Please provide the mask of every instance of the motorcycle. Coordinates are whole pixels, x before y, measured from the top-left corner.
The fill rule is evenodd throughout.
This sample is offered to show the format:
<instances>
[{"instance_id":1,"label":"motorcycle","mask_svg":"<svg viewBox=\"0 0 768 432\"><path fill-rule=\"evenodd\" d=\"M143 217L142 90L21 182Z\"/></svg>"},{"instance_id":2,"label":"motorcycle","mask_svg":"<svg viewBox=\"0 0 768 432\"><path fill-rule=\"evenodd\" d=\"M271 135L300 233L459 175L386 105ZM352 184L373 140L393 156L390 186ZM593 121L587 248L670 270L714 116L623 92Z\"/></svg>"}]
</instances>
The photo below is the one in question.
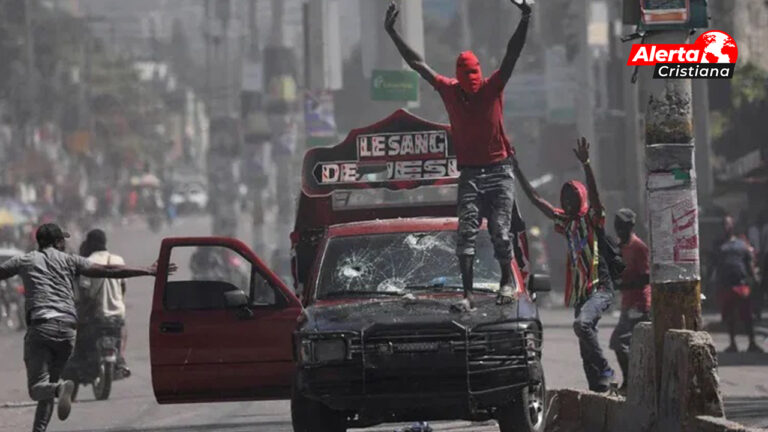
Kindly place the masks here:
<instances>
[{"instance_id":1,"label":"motorcycle","mask_svg":"<svg viewBox=\"0 0 768 432\"><path fill-rule=\"evenodd\" d=\"M73 357L69 361L63 375L64 379L72 380L76 385L72 395L74 401L81 386L90 384L93 389L93 393L96 400L105 400L109 398L113 382L130 377L128 369L118 366L118 360L121 342L121 323L112 321L113 322L85 323L79 326L77 339Z\"/></svg>"},{"instance_id":2,"label":"motorcycle","mask_svg":"<svg viewBox=\"0 0 768 432\"><path fill-rule=\"evenodd\" d=\"M24 301L24 292L23 285L13 283L16 279L0 281L0 317L5 325L9 328L16 327L17 331L22 331L26 330L25 310Z\"/></svg>"}]
</instances>

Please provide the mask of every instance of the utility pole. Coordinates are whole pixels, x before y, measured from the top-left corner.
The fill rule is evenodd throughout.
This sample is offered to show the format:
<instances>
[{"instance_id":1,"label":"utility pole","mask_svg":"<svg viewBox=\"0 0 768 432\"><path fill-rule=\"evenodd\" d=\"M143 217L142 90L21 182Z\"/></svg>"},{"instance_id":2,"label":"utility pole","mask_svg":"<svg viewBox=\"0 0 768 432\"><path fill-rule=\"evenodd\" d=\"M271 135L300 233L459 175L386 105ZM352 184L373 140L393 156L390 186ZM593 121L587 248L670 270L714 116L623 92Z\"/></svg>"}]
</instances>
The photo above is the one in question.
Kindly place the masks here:
<instances>
[{"instance_id":1,"label":"utility pole","mask_svg":"<svg viewBox=\"0 0 768 432\"><path fill-rule=\"evenodd\" d=\"M649 97L645 118L646 164L648 171L648 177L646 185L651 238L652 317L655 343L657 384L661 382L664 338L669 329L701 330L700 284L696 174L694 160L692 102L692 88L690 79L652 79L649 67L640 75ZM689 44L689 30L650 31L645 42L651 44Z\"/></svg>"},{"instance_id":2,"label":"utility pole","mask_svg":"<svg viewBox=\"0 0 768 432\"><path fill-rule=\"evenodd\" d=\"M590 140L596 140L594 120L595 103L594 66L593 53L589 43L589 28L591 8L591 0L578 0L573 2L578 12L579 26L582 30L578 32L578 39L579 52L576 62L578 80L576 94L576 119L577 129L580 135L586 137ZM592 166L600 167L599 152L591 152Z\"/></svg>"},{"instance_id":3,"label":"utility pole","mask_svg":"<svg viewBox=\"0 0 768 432\"><path fill-rule=\"evenodd\" d=\"M639 99L639 90L637 85L630 84L634 68L624 66L622 70L621 83L624 118L624 130L625 158L623 162L626 167L626 202L636 209L646 208L642 193L644 174L643 152L638 103ZM626 43L622 44L621 57L625 62L628 57L633 44ZM625 35L632 32L625 31ZM627 25L624 30L629 30ZM642 232L648 232L644 228Z\"/></svg>"},{"instance_id":4,"label":"utility pole","mask_svg":"<svg viewBox=\"0 0 768 432\"><path fill-rule=\"evenodd\" d=\"M37 87L36 76L34 38L33 1L24 2L25 8L24 12L25 26L25 49L26 77L27 83L25 101L26 105L25 120L23 126L24 145L28 147L32 145L33 137L33 133L32 129L36 111L35 107L36 91Z\"/></svg>"},{"instance_id":5,"label":"utility pole","mask_svg":"<svg viewBox=\"0 0 768 432\"><path fill-rule=\"evenodd\" d=\"M211 76L211 36L212 38L211 29L211 17L209 0L202 0L204 11L204 23L203 27L205 47L205 72L206 76L205 83L205 88L206 110L208 118L210 119L212 114L211 109L212 99Z\"/></svg>"},{"instance_id":6,"label":"utility pole","mask_svg":"<svg viewBox=\"0 0 768 432\"><path fill-rule=\"evenodd\" d=\"M714 179L712 169L712 151L710 135L709 116L709 89L707 80L694 80L692 84L693 102L693 111L695 134L695 155L699 200L702 204L707 205L711 199L714 188Z\"/></svg>"},{"instance_id":7,"label":"utility pole","mask_svg":"<svg viewBox=\"0 0 768 432\"><path fill-rule=\"evenodd\" d=\"M264 92L264 71L259 35L257 15L259 0L249 0L248 7L248 30L249 34L246 59L244 65L248 65L248 73L242 89L243 101L242 114L245 137L245 146L243 150L243 158L245 162L243 175L247 182L251 217L252 247L263 257L266 233L265 224L265 207L264 192L269 186L269 180L266 169L268 163L269 135L269 129L263 108Z\"/></svg>"},{"instance_id":8,"label":"utility pole","mask_svg":"<svg viewBox=\"0 0 768 432\"><path fill-rule=\"evenodd\" d=\"M232 4L231 0L215 0L212 12L208 1L204 5L206 9L207 48L206 46L209 90L208 106L209 116L209 145L206 161L210 196L209 207L212 218L212 233L217 236L236 237L238 224L237 187L235 161L240 156L242 140L239 115L234 115L234 94L232 74L228 64L229 25ZM217 58L217 63L223 70L212 76L212 57ZM221 59L219 47L223 43L224 59ZM214 35L211 29L214 23L219 30Z\"/></svg>"},{"instance_id":9,"label":"utility pole","mask_svg":"<svg viewBox=\"0 0 768 432\"><path fill-rule=\"evenodd\" d=\"M471 33L469 0L459 0L458 6L459 8L460 30L461 50L469 50L472 46L472 37Z\"/></svg>"}]
</instances>

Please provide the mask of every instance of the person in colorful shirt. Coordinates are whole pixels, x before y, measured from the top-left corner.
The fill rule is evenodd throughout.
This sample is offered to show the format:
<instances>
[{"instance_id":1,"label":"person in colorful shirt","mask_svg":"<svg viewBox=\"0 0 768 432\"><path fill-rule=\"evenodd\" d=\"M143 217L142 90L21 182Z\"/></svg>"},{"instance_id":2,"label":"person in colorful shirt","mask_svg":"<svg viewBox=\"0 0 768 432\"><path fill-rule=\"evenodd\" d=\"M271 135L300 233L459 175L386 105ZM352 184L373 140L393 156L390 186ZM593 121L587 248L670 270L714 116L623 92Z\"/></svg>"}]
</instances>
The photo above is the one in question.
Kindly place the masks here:
<instances>
[{"instance_id":1,"label":"person in colorful shirt","mask_svg":"<svg viewBox=\"0 0 768 432\"><path fill-rule=\"evenodd\" d=\"M650 273L650 255L648 246L634 233L636 218L635 212L627 208L623 208L618 211L614 221L614 227L619 240L622 259L626 266L621 276L621 281L617 288L622 291L621 302L621 314L618 322L611 336L610 347L615 353L622 372L623 382L620 390L625 391L628 381L629 355L632 333L637 324L644 321L650 321L651 298Z\"/></svg>"},{"instance_id":2,"label":"person in colorful shirt","mask_svg":"<svg viewBox=\"0 0 768 432\"><path fill-rule=\"evenodd\" d=\"M725 237L716 250L714 277L718 290L718 298L720 302L722 320L727 326L731 343L724 352L739 352L736 343L736 324L739 319L744 322L749 343L747 351L754 353L761 353L765 351L755 342L752 308L750 296L751 292L749 282L755 278L755 268L753 262L753 251L748 243L736 235L734 220L732 216L726 215L723 219Z\"/></svg>"},{"instance_id":3,"label":"person in colorful shirt","mask_svg":"<svg viewBox=\"0 0 768 432\"><path fill-rule=\"evenodd\" d=\"M394 28L399 11L395 3L391 3L386 13L385 28L406 63L432 86L440 94L449 117L458 166L461 172L458 189L458 210L459 226L456 253L458 257L464 291L464 300L456 306L459 311L469 311L473 309L472 289L476 239L484 216L487 220L496 258L500 265L501 277L498 304L509 304L521 292L513 276L511 263L515 255L515 232L511 233L513 226L520 227L520 218L514 203L514 177L511 167L510 157L514 152L503 126L503 89L510 78L518 58L523 48L532 11L526 1L514 2L522 13L521 20L509 41L499 69L484 79L478 58L470 51L461 52L456 61L456 78L450 78L436 73L402 38Z\"/></svg>"},{"instance_id":4,"label":"person in colorful shirt","mask_svg":"<svg viewBox=\"0 0 768 432\"><path fill-rule=\"evenodd\" d=\"M575 310L574 331L578 338L583 365L590 391L605 392L609 390L614 378L614 372L607 362L599 343L597 325L603 314L613 304L614 288L607 262L600 253L598 246L598 235L604 235L605 212L601 203L589 158L589 143L583 137L578 142L574 153L583 166L586 176L587 186L576 180L569 181L562 186L560 198L562 208L556 208L539 195L524 176L516 158L512 158L515 172L525 193L535 206L547 217L555 223L556 231L565 236L567 243L567 258L565 300L566 306L573 306Z\"/></svg>"}]
</instances>

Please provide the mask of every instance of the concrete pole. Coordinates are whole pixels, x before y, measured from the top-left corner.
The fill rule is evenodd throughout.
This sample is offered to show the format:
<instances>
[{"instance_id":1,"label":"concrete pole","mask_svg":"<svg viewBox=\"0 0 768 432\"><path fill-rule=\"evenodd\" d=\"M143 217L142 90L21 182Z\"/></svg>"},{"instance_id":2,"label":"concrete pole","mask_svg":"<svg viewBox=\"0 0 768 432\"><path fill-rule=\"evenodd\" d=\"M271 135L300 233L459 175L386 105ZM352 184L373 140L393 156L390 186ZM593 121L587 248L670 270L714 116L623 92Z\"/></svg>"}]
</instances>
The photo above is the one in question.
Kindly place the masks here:
<instances>
[{"instance_id":1,"label":"concrete pole","mask_svg":"<svg viewBox=\"0 0 768 432\"><path fill-rule=\"evenodd\" d=\"M597 139L594 122L595 94L594 63L592 51L589 45L588 34L590 15L590 8L591 0L578 0L577 8L579 12L579 25L583 31L578 32L579 42L579 53L576 60L577 68L580 72L577 75L576 108L576 120L578 133L594 143ZM592 165L596 167L600 167L599 156L599 151L593 151L591 155ZM600 183L600 177L597 182Z\"/></svg>"},{"instance_id":2,"label":"concrete pole","mask_svg":"<svg viewBox=\"0 0 768 432\"><path fill-rule=\"evenodd\" d=\"M27 116L23 125L24 141L24 146L31 146L33 139L32 127L35 118L36 108L35 110L36 80L35 53L34 44L34 24L32 16L33 12L33 2L26 0L24 13L25 23L25 58L27 79L26 95L25 99L27 106Z\"/></svg>"},{"instance_id":3,"label":"concrete pole","mask_svg":"<svg viewBox=\"0 0 768 432\"><path fill-rule=\"evenodd\" d=\"M698 193L699 202L706 206L711 201L714 188L714 181L712 167L713 154L711 144L709 118L709 89L707 80L692 80L694 129L695 133L695 149L697 173Z\"/></svg>"},{"instance_id":4,"label":"concrete pole","mask_svg":"<svg viewBox=\"0 0 768 432\"><path fill-rule=\"evenodd\" d=\"M460 31L461 51L470 50L472 46L472 39L470 22L469 9L470 11L469 4L470 0L459 0L459 7Z\"/></svg>"},{"instance_id":5,"label":"concrete pole","mask_svg":"<svg viewBox=\"0 0 768 432\"><path fill-rule=\"evenodd\" d=\"M271 45L276 46L285 46L284 31L284 0L271 0L272 22L272 28L270 38Z\"/></svg>"},{"instance_id":6,"label":"concrete pole","mask_svg":"<svg viewBox=\"0 0 768 432\"><path fill-rule=\"evenodd\" d=\"M231 41L230 38L230 21L228 16L220 18L222 31L222 37L221 41L222 46L223 58L221 65L223 67L222 76L224 81L223 84L226 97L225 108L226 115L232 115L233 105L233 96L234 90L233 75L230 66L230 50L229 50ZM231 3L228 7L232 7Z\"/></svg>"},{"instance_id":7,"label":"concrete pole","mask_svg":"<svg viewBox=\"0 0 768 432\"><path fill-rule=\"evenodd\" d=\"M203 27L205 47L205 95L206 112L209 119L212 117L212 101L213 97L212 93L211 76L212 57L211 36L211 23L210 4L209 0L202 0L204 11L204 23Z\"/></svg>"},{"instance_id":8,"label":"concrete pole","mask_svg":"<svg viewBox=\"0 0 768 432\"><path fill-rule=\"evenodd\" d=\"M651 238L652 319L654 331L657 383L661 382L664 336L671 329L701 330L700 282L698 244L698 220L696 186L696 175L693 152L692 96L691 79L651 79L652 68L647 68L641 76L648 91L648 104L645 117L646 165L648 170L647 193ZM663 44L677 44L690 43L687 30L654 32L646 38L646 43Z\"/></svg>"},{"instance_id":9,"label":"concrete pole","mask_svg":"<svg viewBox=\"0 0 768 432\"><path fill-rule=\"evenodd\" d=\"M624 163L626 167L626 186L627 202L637 211L646 206L642 190L644 183L644 158L642 138L640 128L638 103L639 93L638 86L630 82L634 69L630 67L623 67L622 82L624 121L624 148L626 149ZM621 59L627 59L632 46L631 42L622 44ZM624 34L630 34L629 26L625 26Z\"/></svg>"}]
</instances>

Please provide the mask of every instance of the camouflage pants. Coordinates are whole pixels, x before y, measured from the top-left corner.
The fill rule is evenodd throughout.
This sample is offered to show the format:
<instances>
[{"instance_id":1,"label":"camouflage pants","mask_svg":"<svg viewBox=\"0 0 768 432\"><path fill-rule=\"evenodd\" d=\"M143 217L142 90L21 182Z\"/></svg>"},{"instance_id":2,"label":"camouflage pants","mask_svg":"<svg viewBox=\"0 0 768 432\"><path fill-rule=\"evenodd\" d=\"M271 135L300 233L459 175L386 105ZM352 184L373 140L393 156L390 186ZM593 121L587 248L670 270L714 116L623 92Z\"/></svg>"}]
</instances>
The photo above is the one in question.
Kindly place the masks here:
<instances>
[{"instance_id":1,"label":"camouflage pants","mask_svg":"<svg viewBox=\"0 0 768 432\"><path fill-rule=\"evenodd\" d=\"M458 189L458 211L459 227L456 253L460 256L467 255L474 256L476 240L484 217L487 221L496 259L507 261L513 259L513 239L510 233L513 221L514 193L514 174L510 165L501 165L487 168L465 168L461 170Z\"/></svg>"}]
</instances>

